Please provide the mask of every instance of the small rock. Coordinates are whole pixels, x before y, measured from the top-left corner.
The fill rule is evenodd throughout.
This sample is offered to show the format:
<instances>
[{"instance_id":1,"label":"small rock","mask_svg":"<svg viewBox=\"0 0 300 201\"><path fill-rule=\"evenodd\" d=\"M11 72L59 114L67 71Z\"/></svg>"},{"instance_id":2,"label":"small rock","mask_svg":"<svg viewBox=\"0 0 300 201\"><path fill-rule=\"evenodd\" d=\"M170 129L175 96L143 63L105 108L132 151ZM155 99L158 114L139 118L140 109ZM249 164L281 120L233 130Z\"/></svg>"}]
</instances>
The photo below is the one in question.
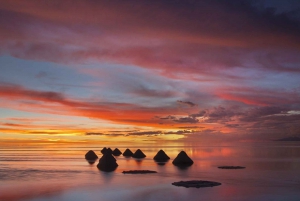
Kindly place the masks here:
<instances>
[{"instance_id":1,"label":"small rock","mask_svg":"<svg viewBox=\"0 0 300 201\"><path fill-rule=\"evenodd\" d=\"M132 156L134 158L144 158L147 156L139 149L137 150L136 151Z\"/></svg>"},{"instance_id":2,"label":"small rock","mask_svg":"<svg viewBox=\"0 0 300 201\"><path fill-rule=\"evenodd\" d=\"M85 154L85 159L88 160L95 160L99 157L95 154L95 152L91 150L89 151Z\"/></svg>"},{"instance_id":3,"label":"small rock","mask_svg":"<svg viewBox=\"0 0 300 201\"><path fill-rule=\"evenodd\" d=\"M211 187L218 186L222 184L218 182L209 181L197 180L192 180L190 181L185 181L173 182L172 185L185 187L187 188L192 187L196 188Z\"/></svg>"},{"instance_id":4,"label":"small rock","mask_svg":"<svg viewBox=\"0 0 300 201\"><path fill-rule=\"evenodd\" d=\"M245 169L245 167L239 166L220 166L217 168L222 169Z\"/></svg>"},{"instance_id":5,"label":"small rock","mask_svg":"<svg viewBox=\"0 0 300 201\"><path fill-rule=\"evenodd\" d=\"M130 170L128 171L124 171L121 173L126 174L143 174L154 173L158 173L156 171L148 170Z\"/></svg>"},{"instance_id":6,"label":"small rock","mask_svg":"<svg viewBox=\"0 0 300 201\"><path fill-rule=\"evenodd\" d=\"M177 166L189 166L193 164L193 160L189 158L189 156L185 153L187 152L181 151L173 161L172 163Z\"/></svg>"},{"instance_id":7,"label":"small rock","mask_svg":"<svg viewBox=\"0 0 300 201\"><path fill-rule=\"evenodd\" d=\"M115 156L119 156L123 153L117 148L115 148L112 152L113 155Z\"/></svg>"},{"instance_id":8,"label":"small rock","mask_svg":"<svg viewBox=\"0 0 300 201\"><path fill-rule=\"evenodd\" d=\"M169 160L170 159L168 155L162 150L158 151L158 152L154 157L153 159L158 162L165 162Z\"/></svg>"},{"instance_id":9,"label":"small rock","mask_svg":"<svg viewBox=\"0 0 300 201\"><path fill-rule=\"evenodd\" d=\"M128 148L124 151L123 156L129 157L133 155L133 152L129 149Z\"/></svg>"}]
</instances>

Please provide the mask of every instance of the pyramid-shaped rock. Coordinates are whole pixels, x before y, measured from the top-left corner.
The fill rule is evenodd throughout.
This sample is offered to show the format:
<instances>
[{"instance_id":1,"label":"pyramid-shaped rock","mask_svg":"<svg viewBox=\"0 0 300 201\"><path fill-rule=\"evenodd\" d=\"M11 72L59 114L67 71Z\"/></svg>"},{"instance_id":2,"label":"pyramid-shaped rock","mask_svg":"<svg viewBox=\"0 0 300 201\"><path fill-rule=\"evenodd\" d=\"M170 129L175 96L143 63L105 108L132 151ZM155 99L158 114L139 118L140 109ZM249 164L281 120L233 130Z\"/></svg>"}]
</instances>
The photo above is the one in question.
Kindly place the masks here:
<instances>
[{"instance_id":1,"label":"pyramid-shaped rock","mask_svg":"<svg viewBox=\"0 0 300 201\"><path fill-rule=\"evenodd\" d=\"M95 152L91 150L89 151L85 154L85 159L88 160L95 160L99 157L95 154Z\"/></svg>"},{"instance_id":2,"label":"pyramid-shaped rock","mask_svg":"<svg viewBox=\"0 0 300 201\"><path fill-rule=\"evenodd\" d=\"M137 150L136 151L132 156L134 158L144 158L147 156L139 149Z\"/></svg>"},{"instance_id":3,"label":"pyramid-shaped rock","mask_svg":"<svg viewBox=\"0 0 300 201\"><path fill-rule=\"evenodd\" d=\"M173 161L172 163L177 166L189 166L193 164L193 160L189 158L189 156L183 151L181 151Z\"/></svg>"},{"instance_id":4,"label":"pyramid-shaped rock","mask_svg":"<svg viewBox=\"0 0 300 201\"><path fill-rule=\"evenodd\" d=\"M102 171L109 172L113 171L117 168L118 164L116 163L116 159L113 157L111 153L105 153L100 159L98 165L97 164L98 169L100 169Z\"/></svg>"},{"instance_id":5,"label":"pyramid-shaped rock","mask_svg":"<svg viewBox=\"0 0 300 201\"><path fill-rule=\"evenodd\" d=\"M165 162L169 160L170 159L168 155L162 150L158 151L158 152L154 157L153 159L158 162Z\"/></svg>"},{"instance_id":6,"label":"pyramid-shaped rock","mask_svg":"<svg viewBox=\"0 0 300 201\"><path fill-rule=\"evenodd\" d=\"M107 148L105 146L101 151L102 155L103 154L106 152Z\"/></svg>"},{"instance_id":7,"label":"pyramid-shaped rock","mask_svg":"<svg viewBox=\"0 0 300 201\"><path fill-rule=\"evenodd\" d=\"M106 153L112 154L112 152L113 152L111 148L107 148L105 152Z\"/></svg>"},{"instance_id":8,"label":"pyramid-shaped rock","mask_svg":"<svg viewBox=\"0 0 300 201\"><path fill-rule=\"evenodd\" d=\"M128 148L124 151L123 156L129 157L133 155L133 152L129 149Z\"/></svg>"},{"instance_id":9,"label":"pyramid-shaped rock","mask_svg":"<svg viewBox=\"0 0 300 201\"><path fill-rule=\"evenodd\" d=\"M104 147L101 151L102 154L105 154L106 152L111 153L112 153L112 152L111 148L108 148Z\"/></svg>"},{"instance_id":10,"label":"pyramid-shaped rock","mask_svg":"<svg viewBox=\"0 0 300 201\"><path fill-rule=\"evenodd\" d=\"M123 153L117 148L115 148L112 153L114 156L119 156Z\"/></svg>"}]
</instances>

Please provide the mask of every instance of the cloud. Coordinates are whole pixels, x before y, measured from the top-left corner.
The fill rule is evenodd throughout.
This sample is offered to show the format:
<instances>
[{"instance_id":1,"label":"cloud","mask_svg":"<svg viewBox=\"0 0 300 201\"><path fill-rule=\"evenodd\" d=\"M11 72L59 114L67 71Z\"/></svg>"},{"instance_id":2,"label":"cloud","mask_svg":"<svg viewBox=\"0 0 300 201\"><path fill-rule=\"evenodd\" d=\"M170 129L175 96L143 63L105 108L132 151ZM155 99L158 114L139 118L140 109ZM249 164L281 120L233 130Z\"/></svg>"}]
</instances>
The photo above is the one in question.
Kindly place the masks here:
<instances>
[{"instance_id":1,"label":"cloud","mask_svg":"<svg viewBox=\"0 0 300 201\"><path fill-rule=\"evenodd\" d=\"M126 136L126 134L116 133L118 134L114 133L108 133L94 132L86 132L85 135L88 136L104 136L115 137L122 136Z\"/></svg>"},{"instance_id":2,"label":"cloud","mask_svg":"<svg viewBox=\"0 0 300 201\"><path fill-rule=\"evenodd\" d=\"M251 105L264 106L278 105L291 104L296 104L300 102L300 91L296 89L297 90L276 89L270 90L272 89L265 89L249 87L233 87L235 86L226 88L221 88L216 91L216 95L223 99L228 100L230 100L240 102Z\"/></svg>"},{"instance_id":3,"label":"cloud","mask_svg":"<svg viewBox=\"0 0 300 201\"><path fill-rule=\"evenodd\" d=\"M221 75L230 77L227 73L238 67L245 69L253 68L279 72L291 72L300 73L299 66L300 30L299 19L291 18L288 13L283 12L279 14L268 9L259 9L248 1L196 1L192 2L182 1L157 1L153 2L132 0L128 1L93 2L89 1L73 3L69 2L53 1L49 3L37 1L27 2L17 0L13 1L1 1L1 52L22 58L50 61L62 63L73 63L82 62L92 59L137 66L150 69L158 70L162 75L179 79L188 79L184 74L188 74L194 78L201 76L212 76ZM235 75L236 79L243 75Z\"/></svg>"},{"instance_id":4,"label":"cloud","mask_svg":"<svg viewBox=\"0 0 300 201\"><path fill-rule=\"evenodd\" d=\"M189 101L185 101L177 100L177 103L189 106L189 107L193 107L197 104L193 104L195 103Z\"/></svg>"},{"instance_id":5,"label":"cloud","mask_svg":"<svg viewBox=\"0 0 300 201\"><path fill-rule=\"evenodd\" d=\"M167 114L174 110L172 107L143 107L139 105L119 102L105 102L89 100L86 101L73 99L68 98L62 93L50 91L41 91L29 89L17 85L3 84L0 87L0 98L14 101L7 103L7 107L11 107L22 110L26 110L29 108L24 106L30 105L30 112L35 107L35 112L52 113L63 115L82 116L93 118L103 119L115 122L134 125L155 125L157 126L159 119L153 118L155 116L162 116ZM17 103L22 101L22 107Z\"/></svg>"},{"instance_id":6,"label":"cloud","mask_svg":"<svg viewBox=\"0 0 300 201\"><path fill-rule=\"evenodd\" d=\"M127 135L133 136L131 135L137 136L152 135L158 135L162 134L162 131L141 131L137 132L129 132Z\"/></svg>"},{"instance_id":7,"label":"cloud","mask_svg":"<svg viewBox=\"0 0 300 201\"><path fill-rule=\"evenodd\" d=\"M194 129L200 129L205 127L197 126L182 126L177 128L182 129L189 129L187 130Z\"/></svg>"},{"instance_id":8,"label":"cloud","mask_svg":"<svg viewBox=\"0 0 300 201\"><path fill-rule=\"evenodd\" d=\"M156 89L152 89L143 85L138 85L138 87L131 92L139 96L146 97L166 98L175 97L178 93L173 90L166 90Z\"/></svg>"},{"instance_id":9,"label":"cloud","mask_svg":"<svg viewBox=\"0 0 300 201\"><path fill-rule=\"evenodd\" d=\"M98 136L106 135L104 133L98 132L87 132L84 134L88 136L91 135L100 135Z\"/></svg>"},{"instance_id":10,"label":"cloud","mask_svg":"<svg viewBox=\"0 0 300 201\"><path fill-rule=\"evenodd\" d=\"M175 121L173 122L182 123L193 123L191 124L196 123L200 122L199 121L198 119L191 117L181 117L172 121Z\"/></svg>"}]
</instances>

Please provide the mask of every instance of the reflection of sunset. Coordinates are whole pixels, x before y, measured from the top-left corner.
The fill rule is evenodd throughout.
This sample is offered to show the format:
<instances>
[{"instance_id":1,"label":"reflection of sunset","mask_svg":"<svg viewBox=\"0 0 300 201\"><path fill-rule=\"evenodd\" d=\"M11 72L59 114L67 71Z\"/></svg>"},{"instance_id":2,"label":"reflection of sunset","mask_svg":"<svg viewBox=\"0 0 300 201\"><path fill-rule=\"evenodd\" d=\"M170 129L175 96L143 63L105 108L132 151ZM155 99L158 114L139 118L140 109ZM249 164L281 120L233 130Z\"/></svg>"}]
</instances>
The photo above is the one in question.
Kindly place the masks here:
<instances>
[{"instance_id":1,"label":"reflection of sunset","mask_svg":"<svg viewBox=\"0 0 300 201\"><path fill-rule=\"evenodd\" d=\"M201 149L197 148L198 149L193 149L189 150L189 151L193 157L200 158L205 158L222 157L230 157L234 156L235 152L235 150L233 148L227 147L209 148L201 147Z\"/></svg>"}]
</instances>

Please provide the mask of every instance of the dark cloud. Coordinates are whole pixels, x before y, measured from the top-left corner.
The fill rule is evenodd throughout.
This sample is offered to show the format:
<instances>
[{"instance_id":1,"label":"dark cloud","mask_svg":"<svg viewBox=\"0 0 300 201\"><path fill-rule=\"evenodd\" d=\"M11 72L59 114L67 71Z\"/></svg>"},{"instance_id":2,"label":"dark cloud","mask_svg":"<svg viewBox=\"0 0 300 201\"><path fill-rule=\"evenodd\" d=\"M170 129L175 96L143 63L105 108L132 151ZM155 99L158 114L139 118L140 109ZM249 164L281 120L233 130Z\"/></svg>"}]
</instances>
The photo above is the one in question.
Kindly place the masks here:
<instances>
[{"instance_id":1,"label":"dark cloud","mask_svg":"<svg viewBox=\"0 0 300 201\"><path fill-rule=\"evenodd\" d=\"M132 135L136 136L151 135L157 135L162 134L162 131L142 131L138 132L129 132L128 135L132 136Z\"/></svg>"},{"instance_id":2,"label":"dark cloud","mask_svg":"<svg viewBox=\"0 0 300 201\"><path fill-rule=\"evenodd\" d=\"M28 90L20 86L11 84L0 84L0 91L3 96L14 97L20 95L18 94L22 94L24 96L31 97L31 99L34 99L42 101L57 102L64 102L65 100L63 94L56 92L48 91L42 92L40 91Z\"/></svg>"},{"instance_id":3,"label":"dark cloud","mask_svg":"<svg viewBox=\"0 0 300 201\"><path fill-rule=\"evenodd\" d=\"M202 117L208 112L204 110L203 110L198 113L193 114L189 115L190 117L194 118L198 117Z\"/></svg>"},{"instance_id":4,"label":"dark cloud","mask_svg":"<svg viewBox=\"0 0 300 201\"><path fill-rule=\"evenodd\" d=\"M106 135L106 134L99 132L86 132L85 135L100 135L98 136Z\"/></svg>"},{"instance_id":5,"label":"dark cloud","mask_svg":"<svg viewBox=\"0 0 300 201\"><path fill-rule=\"evenodd\" d=\"M165 117L159 117L159 119L164 120L174 120L177 118L175 116L169 115Z\"/></svg>"},{"instance_id":6,"label":"dark cloud","mask_svg":"<svg viewBox=\"0 0 300 201\"><path fill-rule=\"evenodd\" d=\"M85 135L88 136L107 136L114 137L121 136L125 136L125 134L118 134L120 133L116 134L109 133L111 134L106 133L96 132L86 132Z\"/></svg>"},{"instance_id":7,"label":"dark cloud","mask_svg":"<svg viewBox=\"0 0 300 201\"><path fill-rule=\"evenodd\" d=\"M188 130L193 129L200 129L205 127L197 126L183 126L181 127L177 127L180 129L190 129Z\"/></svg>"},{"instance_id":8,"label":"dark cloud","mask_svg":"<svg viewBox=\"0 0 300 201\"><path fill-rule=\"evenodd\" d=\"M139 96L146 97L151 97L164 98L168 98L173 97L178 94L175 91L171 90L152 89L143 85L138 85L133 91L133 93Z\"/></svg>"},{"instance_id":9,"label":"dark cloud","mask_svg":"<svg viewBox=\"0 0 300 201\"><path fill-rule=\"evenodd\" d=\"M173 132L175 131L164 132L164 134L190 134L194 132L195 131L185 130L179 130L177 131Z\"/></svg>"},{"instance_id":10,"label":"dark cloud","mask_svg":"<svg viewBox=\"0 0 300 201\"><path fill-rule=\"evenodd\" d=\"M178 118L172 121L179 123L190 123L194 124L195 123L199 123L199 120L195 118L189 117L180 117L182 118Z\"/></svg>"},{"instance_id":11,"label":"dark cloud","mask_svg":"<svg viewBox=\"0 0 300 201\"><path fill-rule=\"evenodd\" d=\"M194 107L196 104L192 102L188 101L185 101L177 100L177 103L185 105L192 107Z\"/></svg>"}]
</instances>

